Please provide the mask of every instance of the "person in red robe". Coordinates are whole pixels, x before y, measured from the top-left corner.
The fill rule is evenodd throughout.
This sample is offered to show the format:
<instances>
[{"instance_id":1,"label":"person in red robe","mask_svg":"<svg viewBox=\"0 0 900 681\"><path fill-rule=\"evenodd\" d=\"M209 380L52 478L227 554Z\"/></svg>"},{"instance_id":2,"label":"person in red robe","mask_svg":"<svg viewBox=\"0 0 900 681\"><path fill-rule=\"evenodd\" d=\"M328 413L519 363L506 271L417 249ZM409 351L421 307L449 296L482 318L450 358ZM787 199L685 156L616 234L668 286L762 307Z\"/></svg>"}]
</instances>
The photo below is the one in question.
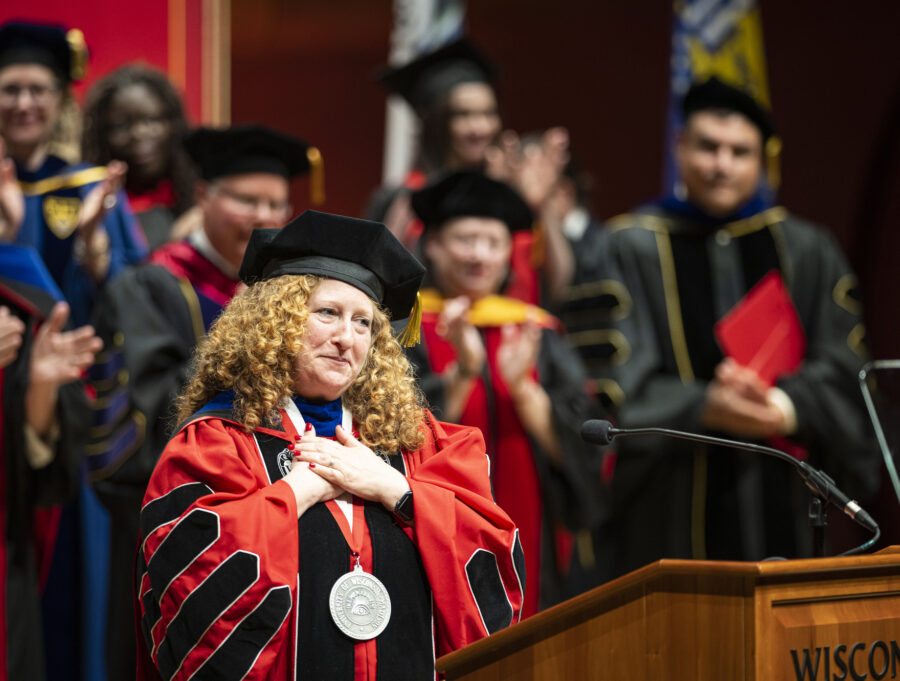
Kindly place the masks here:
<instances>
[{"instance_id":1,"label":"person in red robe","mask_svg":"<svg viewBox=\"0 0 900 681\"><path fill-rule=\"evenodd\" d=\"M588 528L599 520L602 494L589 473L590 462L599 453L579 438L580 425L597 410L587 397L582 363L561 337L559 321L542 309L500 294L509 275L512 234L531 225L531 210L512 188L476 172L457 172L412 194L412 206L425 226L423 250L429 269L429 288L423 289L422 344L409 350L425 394L439 415L449 421L480 428L488 444L493 488L498 504L508 512L520 529L529 577L524 614L529 615L561 599L572 556L571 535L557 530L565 525L573 529ZM592 556L583 554L578 557L591 566Z\"/></svg>"},{"instance_id":2,"label":"person in red robe","mask_svg":"<svg viewBox=\"0 0 900 681\"><path fill-rule=\"evenodd\" d=\"M237 271L253 230L281 227L290 215L289 192L291 178L309 170L308 143L261 126L251 125L221 129L198 129L189 135L184 144L200 170L197 195L203 225L184 240L167 243L153 252L148 264L125 271L108 290L95 325L109 347L90 374L97 396L88 462L97 495L110 512L111 537L107 651L107 668L111 678L124 678L134 671L135 647L130 631L133 620L131 571L137 542L140 504L151 473L170 435L173 400L185 381L193 349L241 286Z\"/></svg>"},{"instance_id":3,"label":"person in red robe","mask_svg":"<svg viewBox=\"0 0 900 681\"><path fill-rule=\"evenodd\" d=\"M465 37L420 55L404 64L383 69L378 80L388 91L401 96L415 112L420 124L420 137L417 158L401 187L389 186L379 189L372 198L368 213L370 218L383 221L414 253L424 227L409 208L409 194L448 173L464 170L480 171L517 187L536 213L535 223L514 233L510 276L505 284L504 294L536 305L545 295L544 287L553 295L570 281L574 264L572 253L562 233L562 227L551 209L551 192L561 175L568 157L568 132L562 128L552 128L537 138L540 142L526 153L514 131L503 131L498 97L496 68L486 56Z\"/></svg>"},{"instance_id":4,"label":"person in red robe","mask_svg":"<svg viewBox=\"0 0 900 681\"><path fill-rule=\"evenodd\" d=\"M138 678L295 679L435 679L434 658L517 622L523 601L524 560L516 526L492 499L483 439L476 429L440 423L426 409L389 320L410 314L425 269L381 223L307 211L277 232L257 230L250 241L240 275L249 288L231 301L198 350L192 376L178 400L180 424L151 478L141 513L141 540L137 574L142 652Z\"/></svg>"}]
</instances>

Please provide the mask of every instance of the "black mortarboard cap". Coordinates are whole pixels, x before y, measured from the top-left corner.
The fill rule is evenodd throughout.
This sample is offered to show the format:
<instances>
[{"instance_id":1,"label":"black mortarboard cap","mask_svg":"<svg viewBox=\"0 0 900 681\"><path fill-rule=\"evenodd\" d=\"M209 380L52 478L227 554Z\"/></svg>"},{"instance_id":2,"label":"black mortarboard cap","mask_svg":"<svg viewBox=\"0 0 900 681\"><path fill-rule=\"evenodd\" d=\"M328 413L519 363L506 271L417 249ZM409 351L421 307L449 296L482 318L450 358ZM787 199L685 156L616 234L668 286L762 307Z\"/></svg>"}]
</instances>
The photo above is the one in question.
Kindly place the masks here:
<instances>
[{"instance_id":1,"label":"black mortarboard cap","mask_svg":"<svg viewBox=\"0 0 900 681\"><path fill-rule=\"evenodd\" d=\"M21 21L12 21L0 26L0 68L15 64L40 64L52 70L65 84L80 80L84 75L87 58L87 51L82 32L77 29L66 30L63 26L48 24L40 24Z\"/></svg>"},{"instance_id":2,"label":"black mortarboard cap","mask_svg":"<svg viewBox=\"0 0 900 681\"><path fill-rule=\"evenodd\" d=\"M496 81L496 68L469 41L463 38L443 46L435 51L420 56L402 66L384 68L378 75L378 80L390 91L400 95L415 109L420 111L427 108L439 97L445 94L454 86L462 83L475 82L487 83L493 85Z\"/></svg>"},{"instance_id":3,"label":"black mortarboard cap","mask_svg":"<svg viewBox=\"0 0 900 681\"><path fill-rule=\"evenodd\" d=\"M240 270L240 279L248 284L282 275L314 274L343 281L361 290L387 310L393 320L409 317L417 298L417 293L426 269L382 223L311 210L307 210L279 230L257 230L251 235Z\"/></svg>"},{"instance_id":4,"label":"black mortarboard cap","mask_svg":"<svg viewBox=\"0 0 900 681\"><path fill-rule=\"evenodd\" d=\"M704 82L693 84L686 94L682 104L683 117L685 121L695 112L712 109L727 110L742 114L748 119L760 130L764 142L770 138L775 132L774 125L769 111L747 92L724 82L714 76Z\"/></svg>"},{"instance_id":5,"label":"black mortarboard cap","mask_svg":"<svg viewBox=\"0 0 900 681\"><path fill-rule=\"evenodd\" d=\"M512 231L532 229L533 213L520 195L506 183L494 180L477 171L458 171L449 174L435 182L413 193L411 197L412 208L423 223L426 229L438 228L451 219L458 217L484 217L500 219Z\"/></svg>"},{"instance_id":6,"label":"black mortarboard cap","mask_svg":"<svg viewBox=\"0 0 900 681\"><path fill-rule=\"evenodd\" d=\"M184 145L188 153L198 166L200 175L204 180L213 180L222 176L261 172L276 174L288 178L310 171L310 152L316 149L304 141L261 125L235 125L224 129L200 128L193 130L185 137Z\"/></svg>"}]
</instances>

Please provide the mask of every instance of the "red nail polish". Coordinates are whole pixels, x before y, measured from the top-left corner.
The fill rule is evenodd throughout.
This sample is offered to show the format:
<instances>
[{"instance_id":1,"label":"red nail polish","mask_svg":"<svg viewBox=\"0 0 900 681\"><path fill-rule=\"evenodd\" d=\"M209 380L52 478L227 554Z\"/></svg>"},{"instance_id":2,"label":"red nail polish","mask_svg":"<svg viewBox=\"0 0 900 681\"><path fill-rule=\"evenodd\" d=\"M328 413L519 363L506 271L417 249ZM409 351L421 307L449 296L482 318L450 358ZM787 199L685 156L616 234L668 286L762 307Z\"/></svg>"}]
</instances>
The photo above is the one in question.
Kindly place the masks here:
<instances>
[{"instance_id":1,"label":"red nail polish","mask_svg":"<svg viewBox=\"0 0 900 681\"><path fill-rule=\"evenodd\" d=\"M360 435L358 431L352 431L353 436L355 439L359 439L360 437Z\"/></svg>"},{"instance_id":2,"label":"red nail polish","mask_svg":"<svg viewBox=\"0 0 900 681\"><path fill-rule=\"evenodd\" d=\"M316 466L316 464L312 462L311 461L308 465L310 469L314 469Z\"/></svg>"},{"instance_id":3,"label":"red nail polish","mask_svg":"<svg viewBox=\"0 0 900 681\"><path fill-rule=\"evenodd\" d=\"M313 427L312 423L307 422L305 427L305 431L310 431L314 428Z\"/></svg>"},{"instance_id":4,"label":"red nail polish","mask_svg":"<svg viewBox=\"0 0 900 681\"><path fill-rule=\"evenodd\" d=\"M286 446L286 447L289 451L293 451L295 449L295 445L293 442L289 442Z\"/></svg>"},{"instance_id":5,"label":"red nail polish","mask_svg":"<svg viewBox=\"0 0 900 681\"><path fill-rule=\"evenodd\" d=\"M295 440L299 442L302 438L302 434L296 434L294 437Z\"/></svg>"}]
</instances>

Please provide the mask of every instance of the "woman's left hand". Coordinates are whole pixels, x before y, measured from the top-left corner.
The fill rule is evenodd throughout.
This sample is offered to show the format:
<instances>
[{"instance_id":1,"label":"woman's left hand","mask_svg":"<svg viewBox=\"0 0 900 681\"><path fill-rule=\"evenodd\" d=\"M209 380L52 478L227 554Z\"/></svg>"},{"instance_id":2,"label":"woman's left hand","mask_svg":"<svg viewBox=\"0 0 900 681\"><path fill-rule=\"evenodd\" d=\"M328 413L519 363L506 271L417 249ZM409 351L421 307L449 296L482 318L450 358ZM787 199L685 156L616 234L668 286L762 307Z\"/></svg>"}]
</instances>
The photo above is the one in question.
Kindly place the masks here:
<instances>
[{"instance_id":1,"label":"woman's left hand","mask_svg":"<svg viewBox=\"0 0 900 681\"><path fill-rule=\"evenodd\" d=\"M528 321L521 325L507 324L501 328L501 342L497 352L497 362L501 374L513 397L530 379L531 372L536 365L540 348L541 330L536 323Z\"/></svg>"},{"instance_id":2,"label":"woman's left hand","mask_svg":"<svg viewBox=\"0 0 900 681\"><path fill-rule=\"evenodd\" d=\"M406 478L348 432L342 426L337 426L334 440L317 437L313 428L305 432L297 446L296 459L310 463L311 470L326 480L356 496L381 503L388 510L392 511L404 493L410 489Z\"/></svg>"},{"instance_id":3,"label":"woman's left hand","mask_svg":"<svg viewBox=\"0 0 900 681\"><path fill-rule=\"evenodd\" d=\"M65 303L56 303L49 318L40 328L35 336L30 361L30 384L44 384L57 387L80 378L84 369L90 367L94 362L95 355L102 349L103 343L91 326L84 326L71 331L64 331L63 327L69 314L69 306Z\"/></svg>"},{"instance_id":4,"label":"woman's left hand","mask_svg":"<svg viewBox=\"0 0 900 681\"><path fill-rule=\"evenodd\" d=\"M97 226L111 209L115 206L117 199L116 195L124 185L125 177L128 165L121 161L111 161L107 166L107 177L90 190L84 200L80 218L79 229L82 237L88 240L92 237Z\"/></svg>"}]
</instances>

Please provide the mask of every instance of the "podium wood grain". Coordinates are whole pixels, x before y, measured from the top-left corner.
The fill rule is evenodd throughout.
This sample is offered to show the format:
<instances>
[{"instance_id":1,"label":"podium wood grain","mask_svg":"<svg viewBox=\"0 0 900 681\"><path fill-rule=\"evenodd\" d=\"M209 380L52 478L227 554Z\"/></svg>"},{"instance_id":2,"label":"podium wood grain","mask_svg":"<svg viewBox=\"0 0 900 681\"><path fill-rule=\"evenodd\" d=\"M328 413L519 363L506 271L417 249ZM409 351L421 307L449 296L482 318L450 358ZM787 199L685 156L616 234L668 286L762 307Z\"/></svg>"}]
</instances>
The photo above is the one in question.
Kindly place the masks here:
<instances>
[{"instance_id":1,"label":"podium wood grain","mask_svg":"<svg viewBox=\"0 0 900 681\"><path fill-rule=\"evenodd\" d=\"M436 668L446 680L485 681L560 681L645 679L681 681L718 680L814 681L861 677L871 679L900 677L900 546L865 556L752 563L674 560L661 560L543 612L483 640L438 659ZM853 668L847 667L854 644Z\"/></svg>"}]
</instances>

